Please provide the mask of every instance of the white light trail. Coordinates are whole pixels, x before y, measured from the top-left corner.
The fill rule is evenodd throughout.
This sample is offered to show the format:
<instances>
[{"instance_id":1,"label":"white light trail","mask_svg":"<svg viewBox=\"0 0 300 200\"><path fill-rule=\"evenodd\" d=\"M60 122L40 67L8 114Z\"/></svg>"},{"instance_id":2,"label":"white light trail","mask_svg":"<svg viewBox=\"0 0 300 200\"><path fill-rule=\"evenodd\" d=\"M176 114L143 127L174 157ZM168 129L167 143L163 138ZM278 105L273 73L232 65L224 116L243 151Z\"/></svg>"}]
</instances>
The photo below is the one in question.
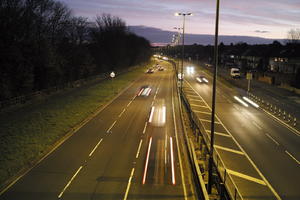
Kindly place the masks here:
<instances>
[{"instance_id":1,"label":"white light trail","mask_svg":"<svg viewBox=\"0 0 300 200\"><path fill-rule=\"evenodd\" d=\"M247 97L243 97L243 99L256 108L259 108L259 105L254 102L248 98Z\"/></svg>"},{"instance_id":2,"label":"white light trail","mask_svg":"<svg viewBox=\"0 0 300 200\"><path fill-rule=\"evenodd\" d=\"M235 101L236 100L240 103L246 107L248 107L248 104L246 103L238 97L236 96L234 96Z\"/></svg>"},{"instance_id":3,"label":"white light trail","mask_svg":"<svg viewBox=\"0 0 300 200\"><path fill-rule=\"evenodd\" d=\"M151 123L153 118L154 108L155 110L154 106L152 106L150 114L149 121Z\"/></svg>"},{"instance_id":4,"label":"white light trail","mask_svg":"<svg viewBox=\"0 0 300 200\"><path fill-rule=\"evenodd\" d=\"M147 154L145 166L144 171L143 179L142 183L145 184L147 173L148 164L149 160L150 151L152 142L152 137L150 137L150 141L149 142Z\"/></svg>"},{"instance_id":5,"label":"white light trail","mask_svg":"<svg viewBox=\"0 0 300 200\"><path fill-rule=\"evenodd\" d=\"M170 145L171 159L171 163L172 177L172 183L174 186L176 182L175 181L175 175L174 160L173 145L173 141L171 136L170 138Z\"/></svg>"}]
</instances>

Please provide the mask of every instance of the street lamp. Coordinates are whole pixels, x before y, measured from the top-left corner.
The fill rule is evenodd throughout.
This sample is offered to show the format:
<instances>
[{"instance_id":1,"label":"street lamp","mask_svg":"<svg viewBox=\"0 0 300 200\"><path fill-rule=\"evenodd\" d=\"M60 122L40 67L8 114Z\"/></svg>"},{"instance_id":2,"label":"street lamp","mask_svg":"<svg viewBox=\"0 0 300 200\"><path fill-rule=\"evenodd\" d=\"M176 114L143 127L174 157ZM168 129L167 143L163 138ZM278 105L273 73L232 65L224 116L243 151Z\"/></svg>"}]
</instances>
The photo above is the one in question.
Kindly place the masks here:
<instances>
[{"instance_id":1,"label":"street lamp","mask_svg":"<svg viewBox=\"0 0 300 200\"><path fill-rule=\"evenodd\" d=\"M211 194L213 181L212 173L213 171L213 160L214 140L214 132L215 126L214 128L215 116L215 111L216 91L216 81L217 75L218 55L218 36L219 16L219 1L221 0L217 0L216 3L216 11L215 30L215 34L214 53L214 65L213 84L212 104L211 123L211 131L210 146L208 170L209 170L208 179L208 183L207 188L208 194Z\"/></svg>"},{"instance_id":2,"label":"street lamp","mask_svg":"<svg viewBox=\"0 0 300 200\"><path fill-rule=\"evenodd\" d=\"M176 52L176 59L178 55L178 58L179 58L180 52L179 46L180 42L181 35L180 30L182 30L182 28L175 27L173 28L177 30L177 34L176 38L174 42L174 45L176 45L176 49L175 54ZM176 69L175 67L177 77L179 77L178 71L179 69L179 60L180 59L177 59L176 67Z\"/></svg>"},{"instance_id":3,"label":"street lamp","mask_svg":"<svg viewBox=\"0 0 300 200\"><path fill-rule=\"evenodd\" d=\"M182 94L183 80L183 69L184 53L184 44L185 28L185 17L188 16L192 16L192 13L175 13L175 16L183 16L183 24L182 31L183 29L182 45L182 59L181 74L181 92Z\"/></svg>"}]
</instances>

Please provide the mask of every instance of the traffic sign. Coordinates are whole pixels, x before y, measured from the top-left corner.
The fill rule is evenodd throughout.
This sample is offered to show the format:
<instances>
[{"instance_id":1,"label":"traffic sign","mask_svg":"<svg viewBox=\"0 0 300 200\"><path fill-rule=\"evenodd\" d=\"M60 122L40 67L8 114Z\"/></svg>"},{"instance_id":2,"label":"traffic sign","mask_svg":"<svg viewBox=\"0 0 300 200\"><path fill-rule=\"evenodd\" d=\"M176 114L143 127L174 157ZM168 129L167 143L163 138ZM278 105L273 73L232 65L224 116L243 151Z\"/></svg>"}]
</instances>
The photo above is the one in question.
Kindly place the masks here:
<instances>
[{"instance_id":1,"label":"traffic sign","mask_svg":"<svg viewBox=\"0 0 300 200\"><path fill-rule=\"evenodd\" d=\"M113 78L115 77L115 73L113 71L110 73L110 77Z\"/></svg>"}]
</instances>

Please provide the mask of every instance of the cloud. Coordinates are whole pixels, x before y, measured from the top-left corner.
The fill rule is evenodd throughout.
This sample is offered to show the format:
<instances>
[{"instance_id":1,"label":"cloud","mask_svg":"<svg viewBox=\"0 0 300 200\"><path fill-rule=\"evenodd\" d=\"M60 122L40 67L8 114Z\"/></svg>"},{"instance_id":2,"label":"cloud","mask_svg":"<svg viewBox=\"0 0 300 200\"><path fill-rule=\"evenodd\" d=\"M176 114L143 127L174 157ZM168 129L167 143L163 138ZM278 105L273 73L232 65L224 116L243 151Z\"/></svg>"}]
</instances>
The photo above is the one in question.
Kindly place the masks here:
<instances>
[{"instance_id":1,"label":"cloud","mask_svg":"<svg viewBox=\"0 0 300 200\"><path fill-rule=\"evenodd\" d=\"M261 30L256 30L253 32L260 33L269 33L269 31Z\"/></svg>"}]
</instances>

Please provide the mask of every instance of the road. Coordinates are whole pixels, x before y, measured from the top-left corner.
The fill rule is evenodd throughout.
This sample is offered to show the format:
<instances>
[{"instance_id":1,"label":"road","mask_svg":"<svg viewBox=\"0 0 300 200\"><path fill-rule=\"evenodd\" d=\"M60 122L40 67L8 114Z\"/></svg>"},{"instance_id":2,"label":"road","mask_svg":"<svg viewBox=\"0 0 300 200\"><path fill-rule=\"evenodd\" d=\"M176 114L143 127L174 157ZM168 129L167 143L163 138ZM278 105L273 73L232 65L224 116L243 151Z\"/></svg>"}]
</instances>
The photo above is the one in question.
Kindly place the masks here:
<instances>
[{"instance_id":1,"label":"road","mask_svg":"<svg viewBox=\"0 0 300 200\"><path fill-rule=\"evenodd\" d=\"M216 113L226 130L238 143L253 162L255 167L262 175L270 188L274 190L274 195L278 194L278 199L291 200L295 200L300 199L299 181L300 177L300 134L291 130L286 126L278 121L264 110L260 108L255 108L251 106L245 107L234 99L233 96L240 97L245 96L245 92L235 88L230 88L224 85L218 84L216 104ZM208 105L211 106L212 88L212 79L209 75L204 73L200 67L196 67L194 73L186 74L186 86L188 85L194 90L197 95L201 96ZM201 84L196 81L196 76L200 74L206 76L209 82L208 84ZM217 143L219 137L227 135L220 134L216 136ZM251 198L259 197L259 194L255 193ZM205 121L204 115L201 116ZM218 125L216 129L218 130Z\"/></svg>"},{"instance_id":2,"label":"road","mask_svg":"<svg viewBox=\"0 0 300 200\"><path fill-rule=\"evenodd\" d=\"M137 81L132 84L129 88L103 109L100 113L81 128L55 150L4 192L0 197L1 200L30 200L37 199L41 200L66 199L74 200L79 199L179 199L195 199L191 173L182 139L182 129L179 118L178 107L172 67L165 63L165 71L157 71L152 74L145 74ZM151 86L152 91L148 97L137 96L140 88L145 85ZM151 118L151 110L154 105L154 110Z\"/></svg>"}]
</instances>

